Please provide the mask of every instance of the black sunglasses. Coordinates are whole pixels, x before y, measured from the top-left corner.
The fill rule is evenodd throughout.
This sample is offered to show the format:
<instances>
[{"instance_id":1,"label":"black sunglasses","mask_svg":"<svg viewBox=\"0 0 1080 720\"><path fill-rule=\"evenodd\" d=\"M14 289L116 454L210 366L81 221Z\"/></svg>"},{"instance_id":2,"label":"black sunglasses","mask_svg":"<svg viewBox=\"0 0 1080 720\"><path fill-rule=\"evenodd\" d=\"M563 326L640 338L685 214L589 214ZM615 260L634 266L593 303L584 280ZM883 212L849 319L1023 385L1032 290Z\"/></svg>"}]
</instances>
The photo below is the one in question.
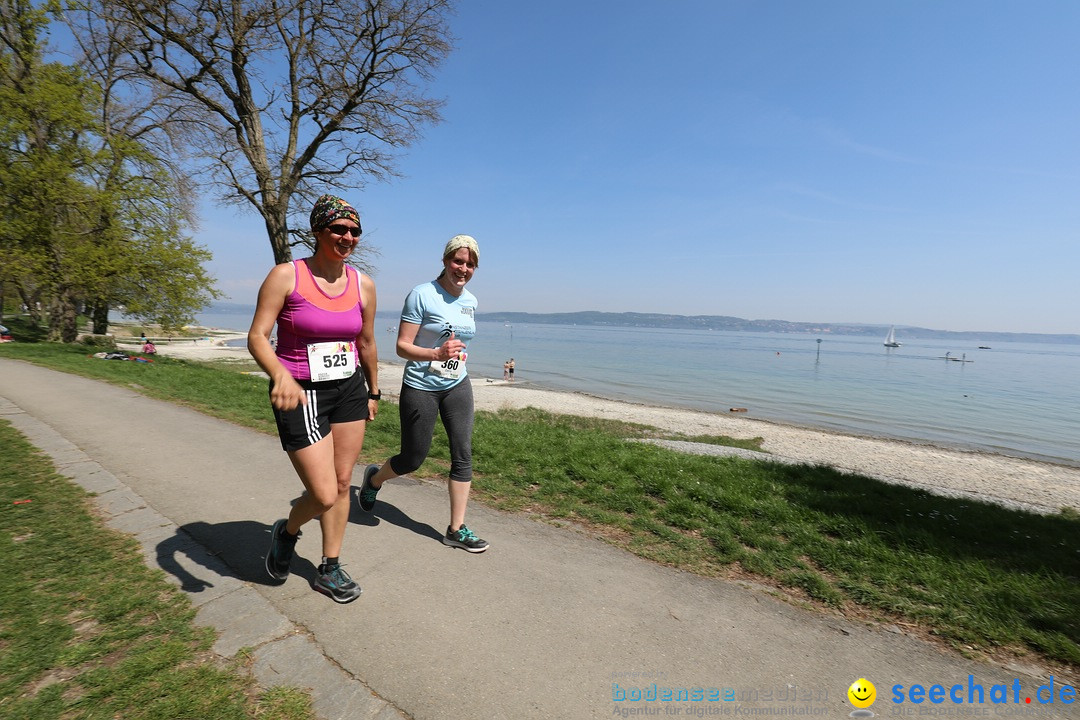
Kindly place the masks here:
<instances>
[{"instance_id":1,"label":"black sunglasses","mask_svg":"<svg viewBox=\"0 0 1080 720\"><path fill-rule=\"evenodd\" d=\"M344 236L348 234L355 238L361 236L362 230L360 226L352 227L339 224L334 224L327 227L331 232L338 236Z\"/></svg>"}]
</instances>

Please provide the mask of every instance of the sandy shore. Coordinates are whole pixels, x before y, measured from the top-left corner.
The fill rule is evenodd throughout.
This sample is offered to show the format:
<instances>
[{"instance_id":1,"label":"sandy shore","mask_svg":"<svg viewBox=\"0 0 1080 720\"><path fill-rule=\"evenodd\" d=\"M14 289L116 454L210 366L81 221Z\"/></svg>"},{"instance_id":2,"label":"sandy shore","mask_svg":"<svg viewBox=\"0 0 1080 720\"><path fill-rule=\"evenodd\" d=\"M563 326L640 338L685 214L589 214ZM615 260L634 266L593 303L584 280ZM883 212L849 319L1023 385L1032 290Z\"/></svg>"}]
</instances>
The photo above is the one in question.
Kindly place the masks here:
<instances>
[{"instance_id":1,"label":"sandy shore","mask_svg":"<svg viewBox=\"0 0 1080 720\"><path fill-rule=\"evenodd\" d=\"M494 410L533 407L555 413L604 418L637 423L684 435L725 435L738 438L764 438L763 449L777 456L805 463L826 465L850 472L922 488L944 495L976 498L1045 513L1068 507L1080 510L1080 469L977 452L966 452L884 439L852 436L767 422L740 416L651 406L601 399L578 393L551 391L472 376L477 409ZM246 337L239 333L208 332L209 338L177 340L156 345L161 355L199 360L227 359L251 360L244 347L228 347L224 343ZM380 384L387 397L396 398L403 366L380 363ZM136 346L120 344L123 350L136 351Z\"/></svg>"}]
</instances>

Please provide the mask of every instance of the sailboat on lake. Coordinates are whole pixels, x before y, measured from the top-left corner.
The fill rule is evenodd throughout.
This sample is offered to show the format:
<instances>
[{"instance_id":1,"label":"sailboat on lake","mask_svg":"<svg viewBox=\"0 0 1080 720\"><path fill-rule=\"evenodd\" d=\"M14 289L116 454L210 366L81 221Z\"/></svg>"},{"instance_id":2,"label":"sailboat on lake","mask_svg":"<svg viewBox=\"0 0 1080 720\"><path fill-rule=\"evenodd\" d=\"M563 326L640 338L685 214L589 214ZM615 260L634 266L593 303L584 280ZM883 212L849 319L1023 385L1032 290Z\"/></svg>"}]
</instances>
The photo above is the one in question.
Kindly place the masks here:
<instances>
[{"instance_id":1,"label":"sailboat on lake","mask_svg":"<svg viewBox=\"0 0 1080 720\"><path fill-rule=\"evenodd\" d=\"M889 331L884 342L884 346L890 348L897 348L901 346L901 344L895 340L895 329L892 325Z\"/></svg>"}]
</instances>

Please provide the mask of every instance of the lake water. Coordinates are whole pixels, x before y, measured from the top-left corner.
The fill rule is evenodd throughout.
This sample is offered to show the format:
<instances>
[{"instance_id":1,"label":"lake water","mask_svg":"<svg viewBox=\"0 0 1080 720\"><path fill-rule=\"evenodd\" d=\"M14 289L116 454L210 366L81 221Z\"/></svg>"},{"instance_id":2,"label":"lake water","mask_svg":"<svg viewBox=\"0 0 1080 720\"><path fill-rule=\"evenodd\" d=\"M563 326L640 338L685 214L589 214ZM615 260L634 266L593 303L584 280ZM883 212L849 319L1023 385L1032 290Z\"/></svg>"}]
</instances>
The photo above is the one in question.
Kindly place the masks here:
<instances>
[{"instance_id":1,"label":"lake water","mask_svg":"<svg viewBox=\"0 0 1080 720\"><path fill-rule=\"evenodd\" d=\"M645 404L728 413L731 407L747 408L745 416L798 425L1025 457L1080 467L1080 345L995 342L987 351L965 341L909 340L897 349L885 349L881 339L850 336L811 335L533 324L506 324L480 321L468 355L473 376L501 378L503 361L514 357L517 383ZM394 350L396 317L379 315L376 329L380 361L401 363ZM199 317L201 325L246 330L251 316L205 315ZM946 353L972 362L944 360Z\"/></svg>"}]
</instances>

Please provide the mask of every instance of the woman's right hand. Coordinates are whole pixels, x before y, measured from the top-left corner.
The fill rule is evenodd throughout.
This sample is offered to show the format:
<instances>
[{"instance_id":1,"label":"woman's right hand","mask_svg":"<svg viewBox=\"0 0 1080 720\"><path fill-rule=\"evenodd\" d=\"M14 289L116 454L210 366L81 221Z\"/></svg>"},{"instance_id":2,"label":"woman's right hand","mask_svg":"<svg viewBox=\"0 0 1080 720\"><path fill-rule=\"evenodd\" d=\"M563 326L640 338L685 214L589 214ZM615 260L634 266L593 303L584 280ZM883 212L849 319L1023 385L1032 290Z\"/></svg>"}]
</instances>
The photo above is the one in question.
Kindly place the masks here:
<instances>
[{"instance_id":1,"label":"woman's right hand","mask_svg":"<svg viewBox=\"0 0 1080 720\"><path fill-rule=\"evenodd\" d=\"M455 338L454 332L451 332L450 338L439 347L438 354L436 359L440 361L445 361L458 358L466 347L465 343Z\"/></svg>"},{"instance_id":2,"label":"woman's right hand","mask_svg":"<svg viewBox=\"0 0 1080 720\"><path fill-rule=\"evenodd\" d=\"M290 374L286 373L275 378L270 394L270 399L273 407L278 410L289 411L294 409L301 404L306 404L306 397L302 388Z\"/></svg>"}]
</instances>

